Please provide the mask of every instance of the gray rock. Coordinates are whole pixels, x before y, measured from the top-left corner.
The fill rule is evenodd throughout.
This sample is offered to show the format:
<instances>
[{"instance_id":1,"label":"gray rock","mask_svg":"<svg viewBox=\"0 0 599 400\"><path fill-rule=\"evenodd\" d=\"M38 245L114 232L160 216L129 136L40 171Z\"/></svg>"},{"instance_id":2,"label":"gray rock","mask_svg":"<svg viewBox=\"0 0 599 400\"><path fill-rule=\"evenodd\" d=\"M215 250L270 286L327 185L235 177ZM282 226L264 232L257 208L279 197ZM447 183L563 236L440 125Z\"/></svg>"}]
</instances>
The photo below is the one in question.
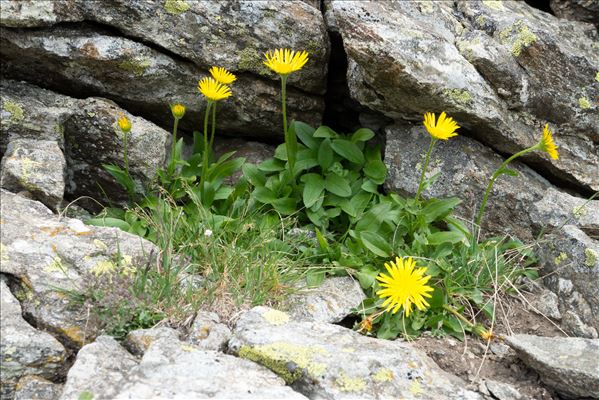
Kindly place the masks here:
<instances>
[{"instance_id":1,"label":"gray rock","mask_svg":"<svg viewBox=\"0 0 599 400\"><path fill-rule=\"evenodd\" d=\"M63 389L63 385L51 382L38 376L28 375L19 380L17 384L14 396L14 400L54 400L59 397Z\"/></svg>"},{"instance_id":2,"label":"gray rock","mask_svg":"<svg viewBox=\"0 0 599 400\"><path fill-rule=\"evenodd\" d=\"M327 323L334 323L339 322L351 313L352 309L360 305L366 297L358 282L347 275L346 277L335 277L327 278L320 286L313 288L300 287L299 292L292 294L287 301L289 305L288 312L294 320L311 321Z\"/></svg>"},{"instance_id":3,"label":"gray rock","mask_svg":"<svg viewBox=\"0 0 599 400\"><path fill-rule=\"evenodd\" d=\"M595 334L599 328L599 288L596 283L599 279L599 243L588 236L584 231L573 225L566 225L561 230L557 230L543 238L539 253L543 267L541 273L544 278L545 285L557 295L561 313L569 311L578 316L582 323L594 328ZM564 317L565 321L570 329L578 324L573 316ZM569 332L577 335L581 331L593 332L588 329L578 328Z\"/></svg>"},{"instance_id":4,"label":"gray rock","mask_svg":"<svg viewBox=\"0 0 599 400\"><path fill-rule=\"evenodd\" d=\"M579 315L570 310L566 310L564 314L562 319L561 326L564 330L575 337L586 338L591 339L595 339L599 338L598 332L595 328L584 323Z\"/></svg>"},{"instance_id":5,"label":"gray rock","mask_svg":"<svg viewBox=\"0 0 599 400\"><path fill-rule=\"evenodd\" d=\"M57 379L64 374L63 368L67 353L63 345L48 333L38 330L33 327L23 319L21 307L18 300L12 294L5 281L4 276L0 280L0 299L1 303L0 312L0 354L2 367L0 371L0 396L12 399L18 381L23 377L29 375L37 375L49 379ZM4 264L4 248L2 248L2 264Z\"/></svg>"},{"instance_id":6,"label":"gray rock","mask_svg":"<svg viewBox=\"0 0 599 400\"><path fill-rule=\"evenodd\" d=\"M473 137L503 153L512 154L539 141L544 122L551 122L560 153L560 160L551 160L546 154L532 153L526 159L545 172L583 188L599 190L599 154L596 143L599 132L599 115L592 100L599 94L596 72L599 68L599 57L594 46L597 33L590 25L559 20L520 1L395 2L352 2L334 0L330 3L348 58L348 80L351 96L361 104L395 119L420 121L425 111L445 111L456 119Z\"/></svg>"},{"instance_id":7,"label":"gray rock","mask_svg":"<svg viewBox=\"0 0 599 400\"><path fill-rule=\"evenodd\" d=\"M528 335L515 335L506 338L506 342L515 350L520 358L530 367L538 372L543 382L564 396L577 398L584 397L599 398L599 341L595 340L576 338L558 338L540 337Z\"/></svg>"},{"instance_id":8,"label":"gray rock","mask_svg":"<svg viewBox=\"0 0 599 400\"><path fill-rule=\"evenodd\" d=\"M186 341L196 346L201 349L205 350L224 351L229 340L232 334L230 329L224 324L220 323L219 317L216 313L199 311L197 314L191 327Z\"/></svg>"},{"instance_id":9,"label":"gray rock","mask_svg":"<svg viewBox=\"0 0 599 400\"><path fill-rule=\"evenodd\" d=\"M275 146L253 141L247 141L236 138L228 138L222 137L215 140L214 149L215 155L219 157L228 152L235 151L234 157L242 157L246 159L246 163L258 164L274 156ZM240 170L226 178L225 182L232 184L238 181L242 176L242 171Z\"/></svg>"},{"instance_id":10,"label":"gray rock","mask_svg":"<svg viewBox=\"0 0 599 400\"><path fill-rule=\"evenodd\" d=\"M511 385L506 383L493 380L486 380L485 384L488 390L495 399L502 400L524 400L525 398L516 388Z\"/></svg>"},{"instance_id":11,"label":"gray rock","mask_svg":"<svg viewBox=\"0 0 599 400\"><path fill-rule=\"evenodd\" d=\"M255 361L274 371L286 380L296 390L313 399L384 399L388 398L457 399L479 399L479 395L464 389L464 383L458 378L444 372L423 353L400 341L388 341L369 338L340 326L318 322L303 322L292 320L288 314L265 307L256 307L241 316L237 322L233 337L229 343L229 349L240 357Z\"/></svg>"},{"instance_id":12,"label":"gray rock","mask_svg":"<svg viewBox=\"0 0 599 400\"><path fill-rule=\"evenodd\" d=\"M2 160L0 176L0 187L15 192L24 190L29 192L37 199L52 209L57 210L62 202L65 188L66 162L63 154L57 142L27 139L15 139L9 143L5 154Z\"/></svg>"},{"instance_id":13,"label":"gray rock","mask_svg":"<svg viewBox=\"0 0 599 400\"><path fill-rule=\"evenodd\" d=\"M80 349L75 362L68 373L60 400L76 400L81 399L82 394L87 393L93 395L92 399L112 399L127 377L130 370L138 364L136 358L126 351L116 340L108 336L100 336L92 343L86 345Z\"/></svg>"},{"instance_id":14,"label":"gray rock","mask_svg":"<svg viewBox=\"0 0 599 400\"><path fill-rule=\"evenodd\" d=\"M131 370L125 383L119 386L118 394L112 398L116 400L156 398L183 399L203 399L207 398L222 399L305 399L305 397L285 386L284 381L265 368L251 362L218 352L205 350L183 342L166 338L159 338L151 344L138 366Z\"/></svg>"},{"instance_id":15,"label":"gray rock","mask_svg":"<svg viewBox=\"0 0 599 400\"><path fill-rule=\"evenodd\" d=\"M140 329L129 332L125 338L124 345L129 352L137 356L142 356L154 341L160 338L166 338L174 340L178 340L179 336L178 332L171 328L165 327L157 327L159 328Z\"/></svg>"},{"instance_id":16,"label":"gray rock","mask_svg":"<svg viewBox=\"0 0 599 400\"><path fill-rule=\"evenodd\" d=\"M531 300L531 305L535 308L532 308L533 311L545 316L553 319L560 320L561 318L561 314L559 310L559 299L557 295L553 292L549 290L545 289L539 294L534 296Z\"/></svg>"},{"instance_id":17,"label":"gray rock","mask_svg":"<svg viewBox=\"0 0 599 400\"><path fill-rule=\"evenodd\" d=\"M580 21L594 23L595 25L599 25L599 4L593 0L550 0L550 7L556 16L570 20Z\"/></svg>"},{"instance_id":18,"label":"gray rock","mask_svg":"<svg viewBox=\"0 0 599 400\"><path fill-rule=\"evenodd\" d=\"M599 200L591 200L575 197L550 187L545 193L542 199L534 203L530 211L532 220L541 228L559 228L565 225L575 225L586 231L597 231L599 234Z\"/></svg>"},{"instance_id":19,"label":"gray rock","mask_svg":"<svg viewBox=\"0 0 599 400\"><path fill-rule=\"evenodd\" d=\"M1 190L0 195L2 226L0 239L2 244L0 272L12 275L20 281L17 291L21 299L24 313L34 320L37 326L53 331L73 347L80 347L96 335L94 324L90 323L86 310L74 306L64 291L69 290L80 291L84 286L84 279L88 279L94 271L98 272L102 269L128 269L144 266L156 258L158 251L153 244L141 238L124 232L118 229L87 226L79 220L54 216L50 210L38 202Z\"/></svg>"}]
</instances>

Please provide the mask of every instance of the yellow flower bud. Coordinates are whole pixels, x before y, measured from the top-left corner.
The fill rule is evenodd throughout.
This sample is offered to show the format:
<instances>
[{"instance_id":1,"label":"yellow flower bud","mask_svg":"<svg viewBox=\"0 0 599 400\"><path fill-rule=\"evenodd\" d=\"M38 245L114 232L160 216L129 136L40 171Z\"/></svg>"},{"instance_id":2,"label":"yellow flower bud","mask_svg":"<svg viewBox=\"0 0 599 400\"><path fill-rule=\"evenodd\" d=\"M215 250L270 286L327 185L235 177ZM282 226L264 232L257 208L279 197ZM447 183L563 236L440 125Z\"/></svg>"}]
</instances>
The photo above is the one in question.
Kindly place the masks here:
<instances>
[{"instance_id":1,"label":"yellow flower bud","mask_svg":"<svg viewBox=\"0 0 599 400\"><path fill-rule=\"evenodd\" d=\"M185 113L186 109L184 105L177 103L171 105L171 111L174 118L178 119L182 119Z\"/></svg>"},{"instance_id":2,"label":"yellow flower bud","mask_svg":"<svg viewBox=\"0 0 599 400\"><path fill-rule=\"evenodd\" d=\"M118 124L121 130L125 133L127 133L131 131L132 125L128 118L124 115L121 115L121 116L118 121Z\"/></svg>"}]
</instances>

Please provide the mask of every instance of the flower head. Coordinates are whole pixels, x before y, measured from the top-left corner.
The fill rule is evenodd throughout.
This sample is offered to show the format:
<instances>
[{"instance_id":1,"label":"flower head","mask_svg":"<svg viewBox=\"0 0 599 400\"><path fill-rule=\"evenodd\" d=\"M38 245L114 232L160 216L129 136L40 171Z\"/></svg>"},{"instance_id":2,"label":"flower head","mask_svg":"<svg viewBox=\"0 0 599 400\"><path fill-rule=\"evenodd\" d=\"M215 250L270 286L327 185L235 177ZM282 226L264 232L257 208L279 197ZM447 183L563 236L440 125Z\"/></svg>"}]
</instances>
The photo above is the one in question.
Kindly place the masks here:
<instances>
[{"instance_id":1,"label":"flower head","mask_svg":"<svg viewBox=\"0 0 599 400\"><path fill-rule=\"evenodd\" d=\"M198 82L198 90L210 101L217 101L225 99L232 95L231 89L227 86L218 82L214 79L209 77L205 77Z\"/></svg>"},{"instance_id":2,"label":"flower head","mask_svg":"<svg viewBox=\"0 0 599 400\"><path fill-rule=\"evenodd\" d=\"M213 66L209 71L213 78L218 82L222 84L229 85L233 83L237 79L235 75L230 72L225 68Z\"/></svg>"},{"instance_id":3,"label":"flower head","mask_svg":"<svg viewBox=\"0 0 599 400\"><path fill-rule=\"evenodd\" d=\"M383 289L377 291L376 294L381 298L387 298L382 305L386 310L384 311L390 311L394 314L403 307L406 317L410 315L413 303L420 311L425 309L430 305L425 299L425 297L431 298L431 293L434 289L426 284L429 280L431 276L424 276L426 268L415 268L416 264L411 257L405 259L396 257L396 260L385 264L388 274L380 273L376 278Z\"/></svg>"},{"instance_id":4,"label":"flower head","mask_svg":"<svg viewBox=\"0 0 599 400\"><path fill-rule=\"evenodd\" d=\"M539 144L540 149L550 155L551 159L558 159L559 157L557 147L554 142L551 131L549 129L547 123L544 128L543 135L541 140Z\"/></svg>"},{"instance_id":5,"label":"flower head","mask_svg":"<svg viewBox=\"0 0 599 400\"><path fill-rule=\"evenodd\" d=\"M179 119L183 118L184 115L186 110L185 106L181 104L177 103L171 105L171 111L174 118Z\"/></svg>"},{"instance_id":6,"label":"flower head","mask_svg":"<svg viewBox=\"0 0 599 400\"><path fill-rule=\"evenodd\" d=\"M301 69L305 65L308 60L308 53L305 51L295 51L288 49L276 49L276 50L268 52L264 54L266 61L263 63L269 68L278 74L284 76Z\"/></svg>"},{"instance_id":7,"label":"flower head","mask_svg":"<svg viewBox=\"0 0 599 400\"><path fill-rule=\"evenodd\" d=\"M121 115L121 116L118 121L118 124L121 130L125 133L127 133L131 131L132 125L128 118L124 115Z\"/></svg>"},{"instance_id":8,"label":"flower head","mask_svg":"<svg viewBox=\"0 0 599 400\"><path fill-rule=\"evenodd\" d=\"M449 138L458 135L454 132L460 127L451 117L447 117L445 112L442 112L436 122L435 120L435 114L428 112L424 114L424 121L423 123L428 132L433 138L437 139L446 140Z\"/></svg>"}]
</instances>

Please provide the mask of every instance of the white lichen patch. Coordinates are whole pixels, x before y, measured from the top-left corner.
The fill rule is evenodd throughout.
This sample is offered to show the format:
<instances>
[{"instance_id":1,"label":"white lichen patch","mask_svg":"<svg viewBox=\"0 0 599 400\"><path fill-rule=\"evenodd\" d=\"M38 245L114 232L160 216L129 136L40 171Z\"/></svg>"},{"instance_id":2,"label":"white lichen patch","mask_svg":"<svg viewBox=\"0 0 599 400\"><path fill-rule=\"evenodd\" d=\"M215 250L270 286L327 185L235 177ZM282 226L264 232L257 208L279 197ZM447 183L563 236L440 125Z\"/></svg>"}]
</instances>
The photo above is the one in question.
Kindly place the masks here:
<instances>
[{"instance_id":1,"label":"white lichen patch","mask_svg":"<svg viewBox=\"0 0 599 400\"><path fill-rule=\"evenodd\" d=\"M290 318L288 314L284 312L272 309L267 311L261 316L272 325L276 325L277 326L286 324L289 320Z\"/></svg>"}]
</instances>

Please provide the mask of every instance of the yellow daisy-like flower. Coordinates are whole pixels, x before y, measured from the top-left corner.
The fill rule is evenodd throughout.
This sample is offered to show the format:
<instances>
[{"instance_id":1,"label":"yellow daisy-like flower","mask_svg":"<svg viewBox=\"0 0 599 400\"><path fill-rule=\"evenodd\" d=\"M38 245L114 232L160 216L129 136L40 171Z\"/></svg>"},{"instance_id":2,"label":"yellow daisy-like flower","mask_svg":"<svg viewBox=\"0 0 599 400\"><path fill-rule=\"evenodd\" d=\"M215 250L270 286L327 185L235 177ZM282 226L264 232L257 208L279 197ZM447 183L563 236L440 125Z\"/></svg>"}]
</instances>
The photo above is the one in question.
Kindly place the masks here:
<instances>
[{"instance_id":1,"label":"yellow daisy-like flower","mask_svg":"<svg viewBox=\"0 0 599 400\"><path fill-rule=\"evenodd\" d=\"M559 157L557 147L554 142L552 134L548 127L547 123L544 128L542 140L539 143L540 150L546 152L553 159L558 159Z\"/></svg>"},{"instance_id":2,"label":"yellow daisy-like flower","mask_svg":"<svg viewBox=\"0 0 599 400\"><path fill-rule=\"evenodd\" d=\"M131 131L132 125L128 118L124 115L121 115L121 116L118 121L118 124L121 130L125 133L127 133Z\"/></svg>"},{"instance_id":3,"label":"yellow daisy-like flower","mask_svg":"<svg viewBox=\"0 0 599 400\"><path fill-rule=\"evenodd\" d=\"M382 305L386 310L384 311L390 311L394 314L403 307L405 315L407 318L411 313L413 303L420 310L424 310L430 305L425 299L425 297L430 298L430 293L435 289L425 284L430 280L430 276L425 276L426 268L415 268L416 264L411 257L405 259L397 257L395 262L385 263L388 274L381 273L376 278L383 289L377 291L376 294L381 298L387 298Z\"/></svg>"},{"instance_id":4,"label":"yellow daisy-like flower","mask_svg":"<svg viewBox=\"0 0 599 400\"><path fill-rule=\"evenodd\" d=\"M276 49L276 50L268 52L264 54L266 61L263 63L269 68L278 74L285 76L291 73L299 70L305 65L308 60L308 53L305 51L295 51L288 49Z\"/></svg>"},{"instance_id":5,"label":"yellow daisy-like flower","mask_svg":"<svg viewBox=\"0 0 599 400\"><path fill-rule=\"evenodd\" d=\"M229 85L233 83L237 79L235 75L224 68L220 67L212 66L209 71L213 78L218 82L222 84Z\"/></svg>"},{"instance_id":6,"label":"yellow daisy-like flower","mask_svg":"<svg viewBox=\"0 0 599 400\"><path fill-rule=\"evenodd\" d=\"M184 105L177 103L171 105L171 111L174 118L179 119L183 118L184 115L186 111L186 109Z\"/></svg>"},{"instance_id":7,"label":"yellow daisy-like flower","mask_svg":"<svg viewBox=\"0 0 599 400\"><path fill-rule=\"evenodd\" d=\"M451 117L447 117L445 112L441 113L437 121L435 121L435 114L428 112L424 114L424 121L423 123L429 134L434 138L444 140L457 135L458 134L454 132L460 127Z\"/></svg>"},{"instance_id":8,"label":"yellow daisy-like flower","mask_svg":"<svg viewBox=\"0 0 599 400\"><path fill-rule=\"evenodd\" d=\"M198 82L198 89L208 100L213 101L217 101L225 99L232 95L231 89L227 86L218 82L214 79L209 77L205 77Z\"/></svg>"}]
</instances>

